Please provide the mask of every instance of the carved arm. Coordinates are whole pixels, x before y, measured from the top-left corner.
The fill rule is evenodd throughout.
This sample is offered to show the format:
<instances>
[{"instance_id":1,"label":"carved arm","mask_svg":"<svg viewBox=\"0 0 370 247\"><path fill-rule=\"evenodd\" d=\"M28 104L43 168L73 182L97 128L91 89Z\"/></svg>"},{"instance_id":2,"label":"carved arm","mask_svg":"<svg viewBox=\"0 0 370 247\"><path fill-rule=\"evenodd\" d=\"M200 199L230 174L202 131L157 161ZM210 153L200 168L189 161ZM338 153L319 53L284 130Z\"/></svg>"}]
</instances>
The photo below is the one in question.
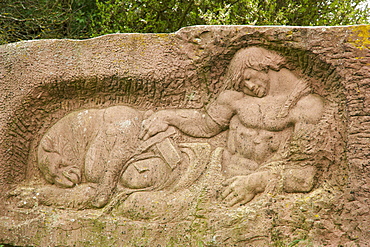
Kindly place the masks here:
<instances>
[{"instance_id":1,"label":"carved arm","mask_svg":"<svg viewBox=\"0 0 370 247\"><path fill-rule=\"evenodd\" d=\"M235 96L229 94L237 94L240 99L240 93L231 91L225 91L213 103L208 106L206 111L191 109L178 109L162 110L155 113L145 120L143 122L142 132L140 137L145 140L158 133L166 130L169 126L173 126L177 128L181 131L190 136L197 137L211 137L218 134L227 128L230 120L234 114L231 104L231 100L235 100Z\"/></svg>"}]
</instances>

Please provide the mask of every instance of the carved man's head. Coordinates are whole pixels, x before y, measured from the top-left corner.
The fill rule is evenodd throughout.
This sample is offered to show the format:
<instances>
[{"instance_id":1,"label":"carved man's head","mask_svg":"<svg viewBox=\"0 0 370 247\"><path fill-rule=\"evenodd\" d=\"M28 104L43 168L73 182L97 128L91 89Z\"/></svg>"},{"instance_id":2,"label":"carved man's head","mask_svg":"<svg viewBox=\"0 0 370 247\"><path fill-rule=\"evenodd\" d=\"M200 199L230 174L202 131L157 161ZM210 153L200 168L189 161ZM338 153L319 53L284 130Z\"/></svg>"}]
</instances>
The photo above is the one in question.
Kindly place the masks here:
<instances>
[{"instance_id":1,"label":"carved man's head","mask_svg":"<svg viewBox=\"0 0 370 247\"><path fill-rule=\"evenodd\" d=\"M270 81L268 76L266 72L264 72L248 68L243 71L243 72L241 80L239 84L239 90L246 94L254 97L258 97L260 98L266 96L269 88L269 83Z\"/></svg>"},{"instance_id":2,"label":"carved man's head","mask_svg":"<svg viewBox=\"0 0 370 247\"><path fill-rule=\"evenodd\" d=\"M231 61L226 75L225 82L228 89L232 89L243 92L249 95L257 97L264 97L267 93L269 85L269 79L267 73L269 69L276 70L280 70L285 65L285 61L283 57L276 53L259 47L248 47L240 50L236 53Z\"/></svg>"}]
</instances>

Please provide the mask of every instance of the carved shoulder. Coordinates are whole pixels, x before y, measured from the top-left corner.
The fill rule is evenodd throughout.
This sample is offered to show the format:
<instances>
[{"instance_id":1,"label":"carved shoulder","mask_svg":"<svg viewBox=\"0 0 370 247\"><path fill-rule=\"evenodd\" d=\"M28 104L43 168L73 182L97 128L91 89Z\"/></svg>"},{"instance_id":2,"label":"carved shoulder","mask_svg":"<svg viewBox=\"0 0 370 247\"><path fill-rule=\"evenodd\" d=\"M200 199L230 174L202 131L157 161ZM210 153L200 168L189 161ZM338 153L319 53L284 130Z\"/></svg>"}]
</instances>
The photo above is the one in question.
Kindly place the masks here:
<instances>
[{"instance_id":1,"label":"carved shoulder","mask_svg":"<svg viewBox=\"0 0 370 247\"><path fill-rule=\"evenodd\" d=\"M232 117L235 113L235 110L233 106L235 101L240 99L244 97L244 94L239 92L227 90L223 92L222 92L216 100L208 106L206 111L208 116L214 122L222 129L226 129L229 125L230 121Z\"/></svg>"},{"instance_id":2,"label":"carved shoulder","mask_svg":"<svg viewBox=\"0 0 370 247\"><path fill-rule=\"evenodd\" d=\"M310 124L314 124L318 122L321 118L324 110L324 100L321 96L313 94L308 94L310 95L305 96L298 101L296 105L291 111L290 115L292 118L293 122L298 122Z\"/></svg>"},{"instance_id":3,"label":"carved shoulder","mask_svg":"<svg viewBox=\"0 0 370 247\"><path fill-rule=\"evenodd\" d=\"M241 99L246 95L241 92L233 91L229 90L225 90L227 91L222 92L216 100L216 103L220 105L229 106L231 106L234 101Z\"/></svg>"}]
</instances>

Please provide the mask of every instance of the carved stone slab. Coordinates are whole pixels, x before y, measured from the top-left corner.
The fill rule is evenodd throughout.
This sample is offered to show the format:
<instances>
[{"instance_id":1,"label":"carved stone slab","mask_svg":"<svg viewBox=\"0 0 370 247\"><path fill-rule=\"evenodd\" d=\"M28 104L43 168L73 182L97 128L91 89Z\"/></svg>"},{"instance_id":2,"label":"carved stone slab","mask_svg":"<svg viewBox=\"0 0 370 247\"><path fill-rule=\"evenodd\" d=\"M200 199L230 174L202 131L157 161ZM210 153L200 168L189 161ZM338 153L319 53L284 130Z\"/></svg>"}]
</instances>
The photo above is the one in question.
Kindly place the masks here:
<instances>
[{"instance_id":1,"label":"carved stone slab","mask_svg":"<svg viewBox=\"0 0 370 247\"><path fill-rule=\"evenodd\" d=\"M0 188L0 244L23 246L337 246L365 246L370 240L369 216L370 152L370 25L338 27L314 27L202 26L188 27L171 34L113 34L86 40L39 40L0 45Z\"/></svg>"}]
</instances>

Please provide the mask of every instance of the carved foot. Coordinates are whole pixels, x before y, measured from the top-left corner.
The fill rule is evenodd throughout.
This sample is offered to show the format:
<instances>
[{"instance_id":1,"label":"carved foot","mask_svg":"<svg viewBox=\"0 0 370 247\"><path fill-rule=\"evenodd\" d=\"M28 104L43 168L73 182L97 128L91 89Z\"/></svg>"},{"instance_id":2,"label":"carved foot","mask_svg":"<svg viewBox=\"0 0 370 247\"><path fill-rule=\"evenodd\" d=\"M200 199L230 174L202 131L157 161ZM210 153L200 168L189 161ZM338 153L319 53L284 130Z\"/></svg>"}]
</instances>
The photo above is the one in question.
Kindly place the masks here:
<instances>
[{"instance_id":1,"label":"carved foot","mask_svg":"<svg viewBox=\"0 0 370 247\"><path fill-rule=\"evenodd\" d=\"M92 206L96 208L101 208L105 206L109 201L112 193L108 192L111 190L105 189L98 189L98 190L93 199L91 203Z\"/></svg>"},{"instance_id":2,"label":"carved foot","mask_svg":"<svg viewBox=\"0 0 370 247\"><path fill-rule=\"evenodd\" d=\"M109 200L109 196L107 195L103 195L105 196L98 195L100 196L95 197L91 204L92 204L93 207L97 208L101 208L105 206L108 202Z\"/></svg>"}]
</instances>

